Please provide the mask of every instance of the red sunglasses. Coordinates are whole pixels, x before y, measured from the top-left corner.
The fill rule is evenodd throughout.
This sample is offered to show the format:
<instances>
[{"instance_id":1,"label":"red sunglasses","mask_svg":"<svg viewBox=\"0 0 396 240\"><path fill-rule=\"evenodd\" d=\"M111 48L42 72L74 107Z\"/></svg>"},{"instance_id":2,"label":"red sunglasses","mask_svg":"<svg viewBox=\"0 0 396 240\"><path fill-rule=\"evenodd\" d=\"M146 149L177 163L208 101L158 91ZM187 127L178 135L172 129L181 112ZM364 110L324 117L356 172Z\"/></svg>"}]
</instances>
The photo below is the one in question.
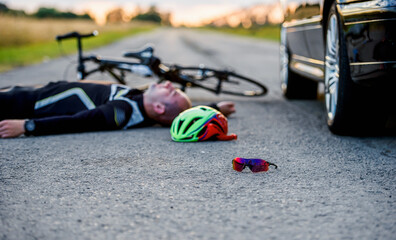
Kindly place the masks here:
<instances>
[{"instance_id":1,"label":"red sunglasses","mask_svg":"<svg viewBox=\"0 0 396 240\"><path fill-rule=\"evenodd\" d=\"M277 165L269 162L262 159L252 159L242 158L236 157L238 158L233 159L232 164L233 162L233 169L239 172L241 172L245 167L249 167L252 172L257 172L268 171L270 165L275 166L275 169L277 169Z\"/></svg>"}]
</instances>

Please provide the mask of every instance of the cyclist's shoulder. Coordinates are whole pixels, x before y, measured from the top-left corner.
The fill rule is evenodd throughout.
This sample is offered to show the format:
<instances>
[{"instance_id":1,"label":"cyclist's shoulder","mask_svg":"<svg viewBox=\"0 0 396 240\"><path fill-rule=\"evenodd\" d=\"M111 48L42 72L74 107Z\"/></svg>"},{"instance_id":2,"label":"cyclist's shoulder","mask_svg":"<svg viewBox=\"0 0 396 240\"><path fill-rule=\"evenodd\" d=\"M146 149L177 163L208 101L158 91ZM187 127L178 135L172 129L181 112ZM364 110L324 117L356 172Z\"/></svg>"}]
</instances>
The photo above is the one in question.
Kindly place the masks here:
<instances>
[{"instance_id":1,"label":"cyclist's shoulder","mask_svg":"<svg viewBox=\"0 0 396 240\"><path fill-rule=\"evenodd\" d=\"M112 84L114 85L111 85L111 90L109 98L110 103L111 102L121 102L126 103L134 109L138 108L139 109L143 109L143 91L142 91L138 89L129 88L128 86L116 84Z\"/></svg>"},{"instance_id":2,"label":"cyclist's shoulder","mask_svg":"<svg viewBox=\"0 0 396 240\"><path fill-rule=\"evenodd\" d=\"M94 81L66 81L62 80L60 81L53 81L46 84L45 86L50 87L66 87L73 88L71 87L89 88L102 87L107 88L111 86L111 84L99 84L98 82Z\"/></svg>"}]
</instances>

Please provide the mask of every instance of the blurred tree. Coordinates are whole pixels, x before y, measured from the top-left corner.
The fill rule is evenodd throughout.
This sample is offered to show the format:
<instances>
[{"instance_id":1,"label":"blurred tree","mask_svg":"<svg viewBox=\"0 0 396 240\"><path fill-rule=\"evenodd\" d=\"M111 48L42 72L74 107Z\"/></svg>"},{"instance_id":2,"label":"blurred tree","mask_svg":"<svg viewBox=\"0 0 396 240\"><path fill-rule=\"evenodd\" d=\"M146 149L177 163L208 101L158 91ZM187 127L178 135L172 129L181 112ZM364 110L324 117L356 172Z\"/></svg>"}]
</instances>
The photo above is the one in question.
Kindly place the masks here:
<instances>
[{"instance_id":1,"label":"blurred tree","mask_svg":"<svg viewBox=\"0 0 396 240\"><path fill-rule=\"evenodd\" d=\"M7 15L20 16L24 16L27 14L22 10L16 10L8 8L6 4L1 2L0 3L0 13L7 14Z\"/></svg>"},{"instance_id":2,"label":"blurred tree","mask_svg":"<svg viewBox=\"0 0 396 240\"><path fill-rule=\"evenodd\" d=\"M34 17L41 18L59 18L60 13L55 9L53 8L48 8L42 7L38 9L36 13L33 14Z\"/></svg>"},{"instance_id":3,"label":"blurred tree","mask_svg":"<svg viewBox=\"0 0 396 240\"><path fill-rule=\"evenodd\" d=\"M0 12L7 12L9 9L4 3L0 2Z\"/></svg>"},{"instance_id":4,"label":"blurred tree","mask_svg":"<svg viewBox=\"0 0 396 240\"><path fill-rule=\"evenodd\" d=\"M140 13L135 17L132 20L148 21L157 23L161 23L162 19L160 14L157 10L155 6L151 6L149 10L145 13Z\"/></svg>"},{"instance_id":5,"label":"blurred tree","mask_svg":"<svg viewBox=\"0 0 396 240\"><path fill-rule=\"evenodd\" d=\"M88 13L86 13L82 15L79 15L79 18L82 19L93 20Z\"/></svg>"},{"instance_id":6,"label":"blurred tree","mask_svg":"<svg viewBox=\"0 0 396 240\"><path fill-rule=\"evenodd\" d=\"M172 14L170 13L165 13L161 14L162 23L163 25L170 26L171 24Z\"/></svg>"},{"instance_id":7,"label":"blurred tree","mask_svg":"<svg viewBox=\"0 0 396 240\"><path fill-rule=\"evenodd\" d=\"M107 14L106 21L108 23L118 23L123 22L125 17L125 13L123 9L119 8L112 10L111 12Z\"/></svg>"},{"instance_id":8,"label":"blurred tree","mask_svg":"<svg viewBox=\"0 0 396 240\"><path fill-rule=\"evenodd\" d=\"M58 10L54 8L52 8L40 7L37 12L32 14L33 17L40 18L51 18L70 19L77 19L75 18L84 19L91 19L91 18L88 14L78 15L72 12L63 12Z\"/></svg>"}]
</instances>

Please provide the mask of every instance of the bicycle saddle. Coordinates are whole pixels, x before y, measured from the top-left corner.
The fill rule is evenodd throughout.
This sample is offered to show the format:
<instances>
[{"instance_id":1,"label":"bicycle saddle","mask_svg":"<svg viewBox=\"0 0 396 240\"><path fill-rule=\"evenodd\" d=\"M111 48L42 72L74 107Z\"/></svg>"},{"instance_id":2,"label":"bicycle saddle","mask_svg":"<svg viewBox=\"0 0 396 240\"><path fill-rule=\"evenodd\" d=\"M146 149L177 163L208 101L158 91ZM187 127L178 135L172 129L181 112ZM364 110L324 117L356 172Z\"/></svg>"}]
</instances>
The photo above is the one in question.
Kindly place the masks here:
<instances>
[{"instance_id":1,"label":"bicycle saddle","mask_svg":"<svg viewBox=\"0 0 396 240\"><path fill-rule=\"evenodd\" d=\"M149 46L138 52L126 52L122 55L125 57L130 58L134 58L138 59L144 64L145 64L149 63L153 55L153 51L154 51L153 47Z\"/></svg>"}]
</instances>

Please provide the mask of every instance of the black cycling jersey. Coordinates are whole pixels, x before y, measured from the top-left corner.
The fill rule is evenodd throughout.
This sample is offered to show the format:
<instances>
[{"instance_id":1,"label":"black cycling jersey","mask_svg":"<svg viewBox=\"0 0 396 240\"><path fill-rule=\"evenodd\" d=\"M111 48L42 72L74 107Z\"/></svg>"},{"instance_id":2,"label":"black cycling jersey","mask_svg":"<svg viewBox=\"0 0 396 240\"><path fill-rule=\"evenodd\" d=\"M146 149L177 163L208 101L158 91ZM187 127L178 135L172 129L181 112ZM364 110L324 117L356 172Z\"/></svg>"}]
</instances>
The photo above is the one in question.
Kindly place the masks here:
<instances>
[{"instance_id":1,"label":"black cycling jersey","mask_svg":"<svg viewBox=\"0 0 396 240\"><path fill-rule=\"evenodd\" d=\"M7 119L33 119L35 126L35 130L30 134L35 135L41 135L65 133L122 129L152 125L156 123L147 117L143 104L143 92L136 89L131 89L123 85L114 84L107 85L73 82L53 82L41 88L36 89L24 87L15 87L9 91L5 92L0 92L0 120Z\"/></svg>"}]
</instances>

